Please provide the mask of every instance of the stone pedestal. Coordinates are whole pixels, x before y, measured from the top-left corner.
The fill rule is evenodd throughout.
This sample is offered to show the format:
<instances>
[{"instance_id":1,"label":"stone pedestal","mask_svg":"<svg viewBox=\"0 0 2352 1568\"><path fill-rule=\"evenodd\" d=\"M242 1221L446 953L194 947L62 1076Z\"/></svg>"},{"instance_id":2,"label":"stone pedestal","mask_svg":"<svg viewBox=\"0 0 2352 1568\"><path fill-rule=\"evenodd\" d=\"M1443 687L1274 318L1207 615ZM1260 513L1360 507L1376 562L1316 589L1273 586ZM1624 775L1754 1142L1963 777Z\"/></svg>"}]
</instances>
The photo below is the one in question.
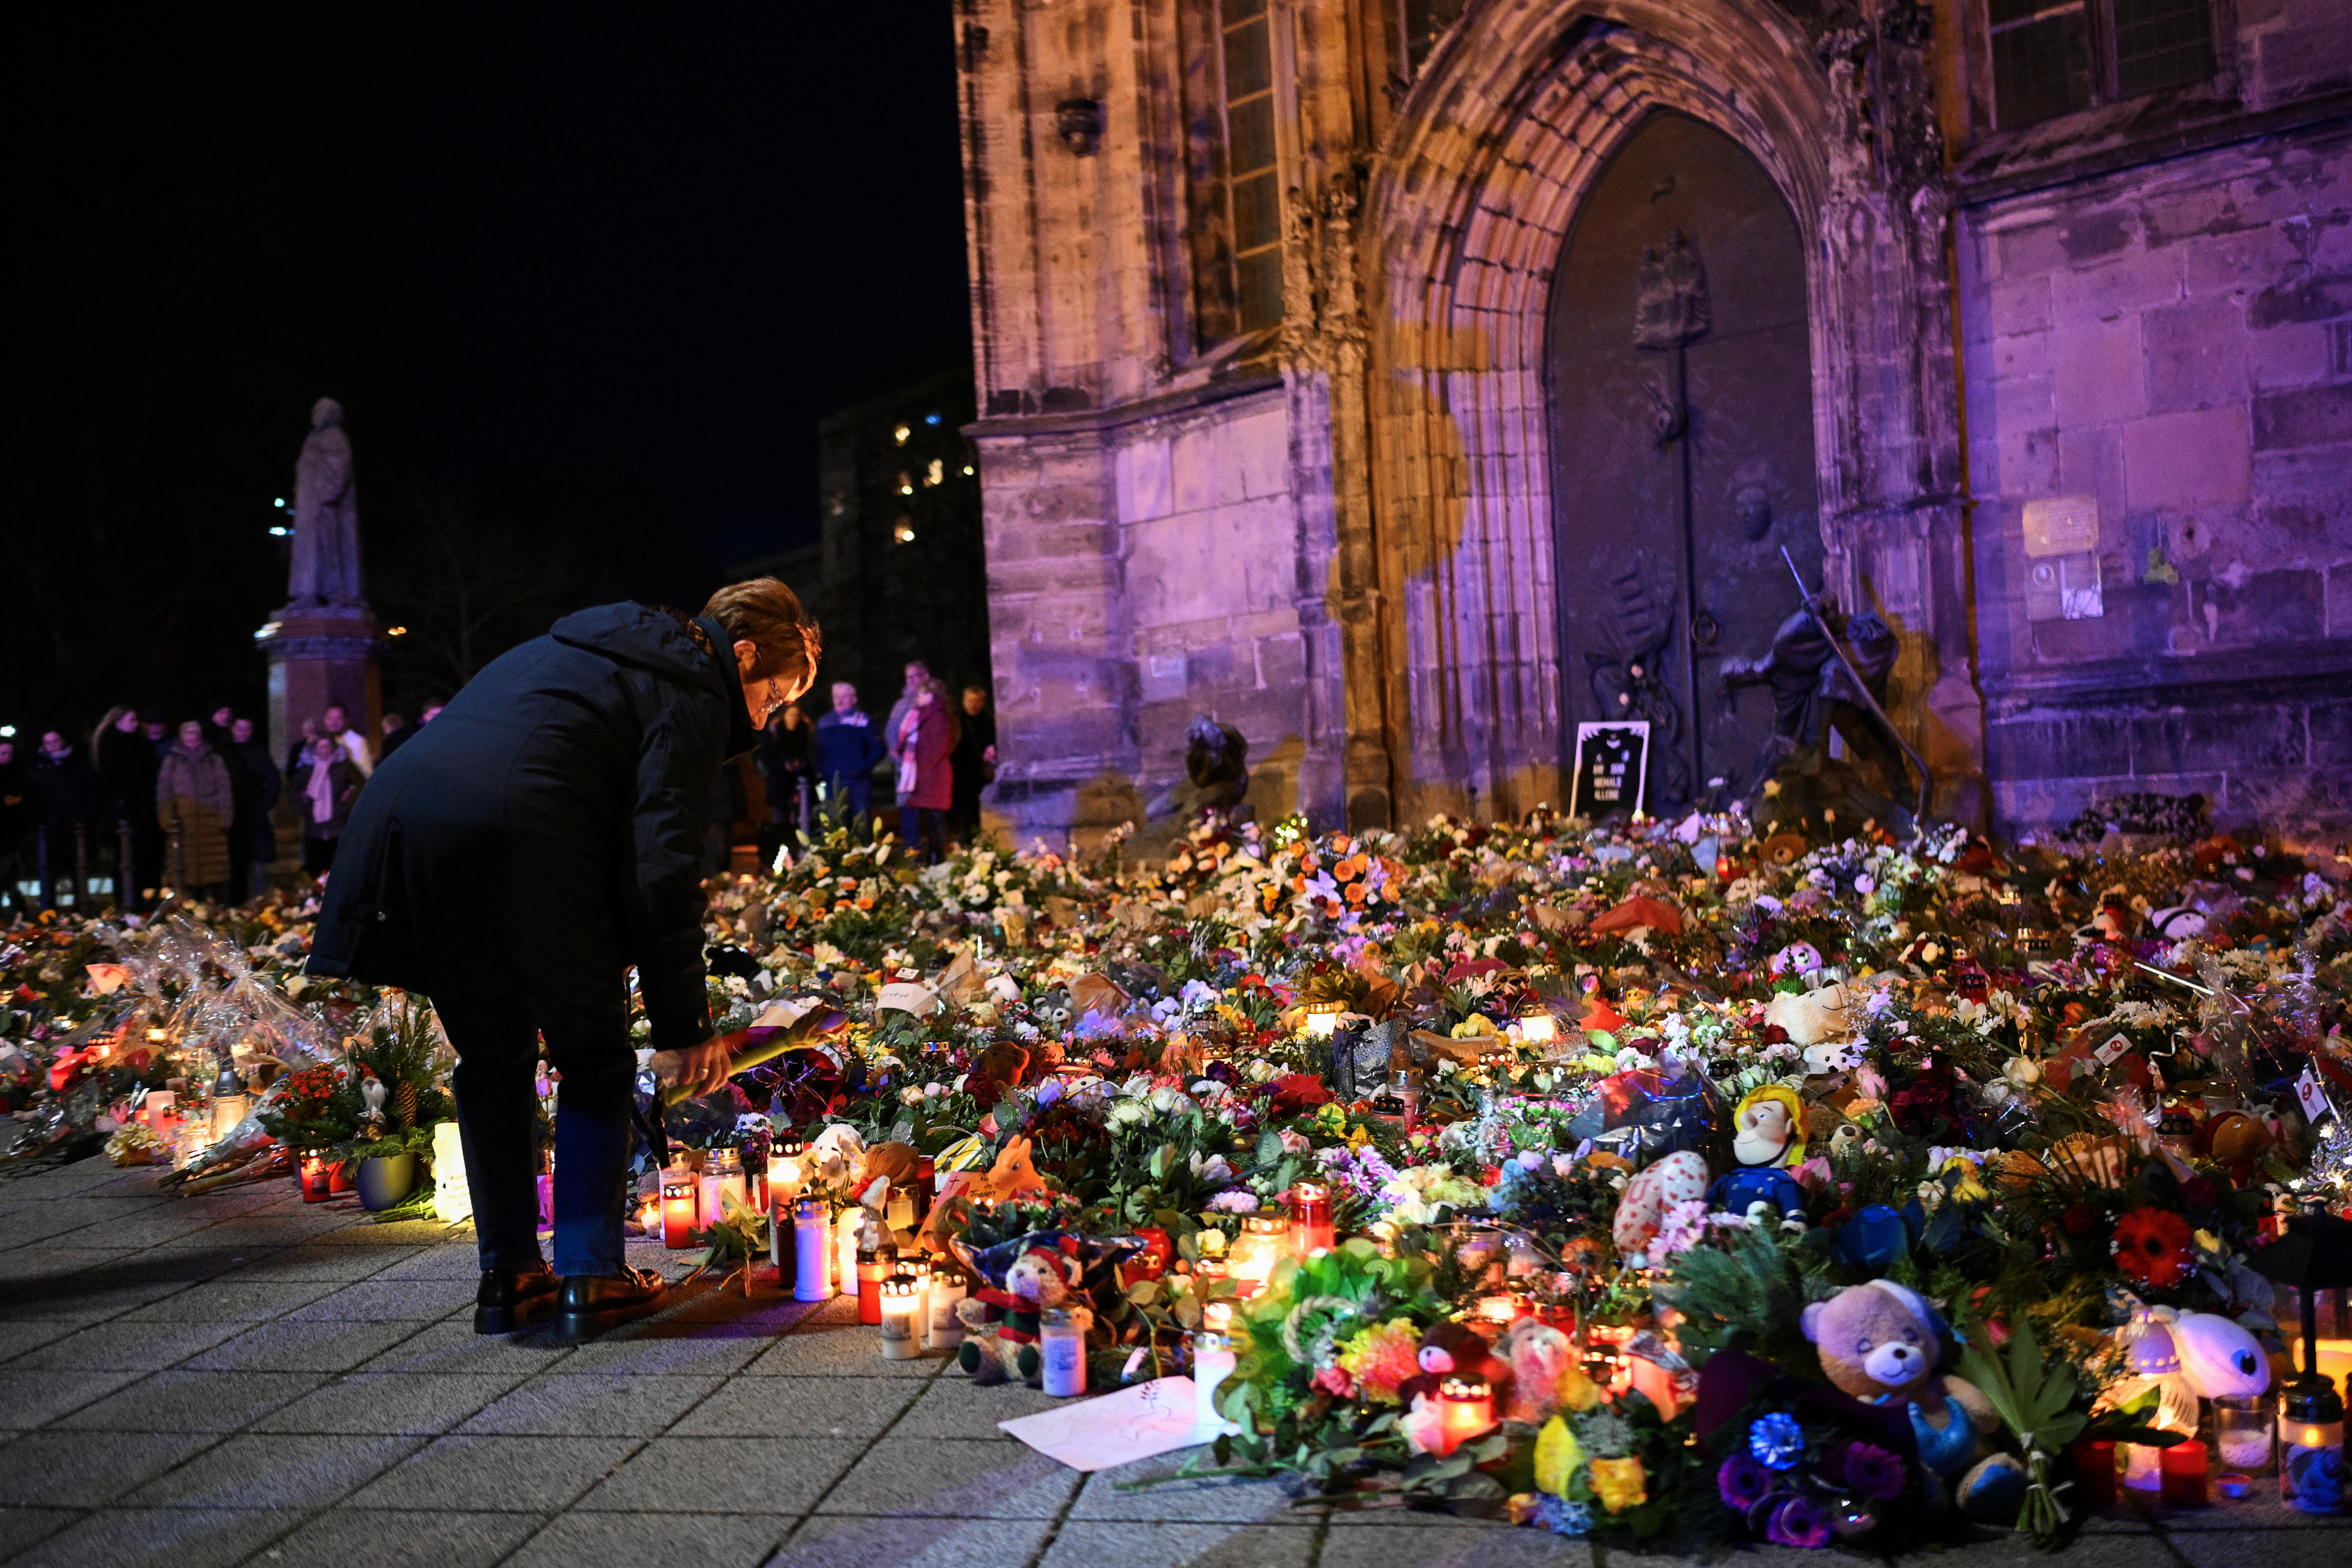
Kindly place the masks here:
<instances>
[{"instance_id":1,"label":"stone pedestal","mask_svg":"<svg viewBox=\"0 0 2352 1568\"><path fill-rule=\"evenodd\" d=\"M281 610L257 643L268 662L268 732L273 759L282 765L305 720L318 720L331 704L344 707L350 725L373 742L379 736L382 701L378 657L380 639L373 616L364 605L290 605Z\"/></svg>"}]
</instances>

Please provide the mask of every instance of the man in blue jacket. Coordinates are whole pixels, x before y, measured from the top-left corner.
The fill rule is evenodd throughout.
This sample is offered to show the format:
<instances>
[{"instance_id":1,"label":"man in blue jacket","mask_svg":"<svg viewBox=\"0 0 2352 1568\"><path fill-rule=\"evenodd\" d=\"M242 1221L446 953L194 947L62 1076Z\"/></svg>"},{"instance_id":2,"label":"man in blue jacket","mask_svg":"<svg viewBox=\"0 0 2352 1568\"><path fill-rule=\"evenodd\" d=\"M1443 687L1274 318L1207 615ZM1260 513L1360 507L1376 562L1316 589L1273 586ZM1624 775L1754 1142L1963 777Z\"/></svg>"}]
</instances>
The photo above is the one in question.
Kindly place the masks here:
<instances>
[{"instance_id":1,"label":"man in blue jacket","mask_svg":"<svg viewBox=\"0 0 2352 1568\"><path fill-rule=\"evenodd\" d=\"M703 964L703 844L714 779L724 761L750 750L760 725L809 686L819 651L815 629L783 584L764 578L722 589L698 617L633 602L581 611L493 662L377 770L355 805L323 899L308 970L428 994L460 1059L453 1076L483 1268L476 1331L509 1332L553 1308L564 1333L583 1337L653 1309L663 1289L659 1275L625 1266L623 1225L635 1068L625 974L634 966L659 1075L706 1094L726 1081L729 1053L711 1035ZM555 1131L554 1273L538 1253L535 1067L541 1037L561 1080Z\"/></svg>"},{"instance_id":2,"label":"man in blue jacket","mask_svg":"<svg viewBox=\"0 0 2352 1568\"><path fill-rule=\"evenodd\" d=\"M824 786L827 814L845 824L868 816L870 806L870 773L886 753L886 743L878 729L859 707L856 689L848 682L836 682L832 689L833 708L816 723L814 744L815 778Z\"/></svg>"}]
</instances>

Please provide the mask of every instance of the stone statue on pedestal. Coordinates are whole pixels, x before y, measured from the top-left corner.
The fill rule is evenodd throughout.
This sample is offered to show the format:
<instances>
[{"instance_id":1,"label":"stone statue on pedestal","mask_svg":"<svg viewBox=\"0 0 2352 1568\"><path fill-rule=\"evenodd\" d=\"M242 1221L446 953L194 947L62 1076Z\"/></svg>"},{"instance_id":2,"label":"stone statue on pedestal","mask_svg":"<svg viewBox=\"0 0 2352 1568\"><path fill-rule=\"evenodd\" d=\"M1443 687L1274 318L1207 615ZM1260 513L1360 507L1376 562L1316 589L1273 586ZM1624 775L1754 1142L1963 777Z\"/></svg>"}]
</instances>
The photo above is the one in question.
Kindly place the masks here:
<instances>
[{"instance_id":1,"label":"stone statue on pedestal","mask_svg":"<svg viewBox=\"0 0 2352 1568\"><path fill-rule=\"evenodd\" d=\"M352 454L339 401L322 396L312 406L311 426L296 463L288 600L257 636L257 648L268 662L268 726L272 755L284 756L305 721L320 720L330 707L341 707L350 726L373 746L381 721L378 626L365 599Z\"/></svg>"},{"instance_id":2,"label":"stone statue on pedestal","mask_svg":"<svg viewBox=\"0 0 2352 1568\"><path fill-rule=\"evenodd\" d=\"M313 407L311 427L297 462L289 607L359 606L363 604L357 504L351 444L341 426L342 410L336 399L321 397Z\"/></svg>"}]
</instances>

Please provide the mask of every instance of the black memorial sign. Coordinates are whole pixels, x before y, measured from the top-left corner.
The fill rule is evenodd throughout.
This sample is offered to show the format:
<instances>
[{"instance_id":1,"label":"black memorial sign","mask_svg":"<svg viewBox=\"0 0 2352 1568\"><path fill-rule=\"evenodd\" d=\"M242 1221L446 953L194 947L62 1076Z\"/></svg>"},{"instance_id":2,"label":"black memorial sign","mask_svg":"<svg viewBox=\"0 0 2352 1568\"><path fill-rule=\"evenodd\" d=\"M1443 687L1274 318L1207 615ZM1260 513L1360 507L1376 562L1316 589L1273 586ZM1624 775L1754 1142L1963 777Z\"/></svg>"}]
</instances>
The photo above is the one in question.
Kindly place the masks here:
<instances>
[{"instance_id":1,"label":"black memorial sign","mask_svg":"<svg viewBox=\"0 0 2352 1568\"><path fill-rule=\"evenodd\" d=\"M1582 722L1578 725L1570 809L1570 815L1601 818L1628 811L1640 816L1644 810L1650 727L1646 721Z\"/></svg>"}]
</instances>

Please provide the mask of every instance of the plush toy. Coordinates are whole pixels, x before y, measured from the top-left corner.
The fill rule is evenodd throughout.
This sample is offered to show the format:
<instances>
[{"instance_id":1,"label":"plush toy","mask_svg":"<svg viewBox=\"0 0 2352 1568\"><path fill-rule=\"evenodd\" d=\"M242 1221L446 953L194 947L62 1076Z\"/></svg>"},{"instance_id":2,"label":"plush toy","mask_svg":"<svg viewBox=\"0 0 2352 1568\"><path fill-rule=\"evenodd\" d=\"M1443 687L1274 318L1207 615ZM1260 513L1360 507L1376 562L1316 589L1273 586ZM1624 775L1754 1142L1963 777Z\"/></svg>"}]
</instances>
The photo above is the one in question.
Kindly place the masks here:
<instances>
[{"instance_id":1,"label":"plush toy","mask_svg":"<svg viewBox=\"0 0 2352 1568\"><path fill-rule=\"evenodd\" d=\"M1484 1381L1492 1388L1496 1408L1508 1408L1513 1384L1512 1364L1496 1354L1485 1338L1464 1324L1448 1321L1439 1322L1426 1331L1416 1359L1422 1371L1399 1385L1398 1398L1410 1410L1417 1394L1436 1401L1443 1382L1452 1379Z\"/></svg>"},{"instance_id":2,"label":"plush toy","mask_svg":"<svg viewBox=\"0 0 2352 1568\"><path fill-rule=\"evenodd\" d=\"M1026 1193L1046 1190L1046 1184L1032 1163L1032 1140L1016 1136L1007 1141L991 1170L983 1173L963 1169L951 1171L937 1195L919 1236L919 1244L927 1250L937 1251L945 1247L948 1222L968 1213L973 1203L1008 1200ZM961 1205L950 1205L956 1199L965 1200Z\"/></svg>"},{"instance_id":3,"label":"plush toy","mask_svg":"<svg viewBox=\"0 0 2352 1568\"><path fill-rule=\"evenodd\" d=\"M1070 1310L1082 1333L1091 1333L1095 1324L1094 1301L1108 1302L1118 1289L1118 1266L1147 1247L1140 1237L1087 1237L1049 1229L976 1250L959 1237L950 1245L955 1258L979 1285L957 1310L969 1335L959 1352L959 1365L977 1382L992 1384L1015 1374L1035 1386L1038 1378L1037 1327L1045 1310L1058 1307Z\"/></svg>"},{"instance_id":4,"label":"plush toy","mask_svg":"<svg viewBox=\"0 0 2352 1568\"><path fill-rule=\"evenodd\" d=\"M1040 1380L1038 1330L1044 1311L1057 1307L1068 1308L1084 1330L1091 1326L1092 1313L1076 1300L1078 1268L1076 1259L1054 1247L1030 1246L992 1274L982 1267L981 1277L986 1280L956 1307L967 1334L958 1352L959 1367L978 1383L990 1385L1015 1376L1033 1384ZM967 1258L976 1266L981 1253Z\"/></svg>"},{"instance_id":5,"label":"plush toy","mask_svg":"<svg viewBox=\"0 0 2352 1568\"><path fill-rule=\"evenodd\" d=\"M1710 1205L1753 1219L1759 1209L1778 1210L1783 1230L1796 1231L1806 1228L1804 1189L1788 1173L1805 1160L1804 1108L1795 1092L1777 1083L1753 1089L1740 1100L1735 1111L1733 1153L1739 1166L1716 1182L1706 1194Z\"/></svg>"},{"instance_id":6,"label":"plush toy","mask_svg":"<svg viewBox=\"0 0 2352 1568\"><path fill-rule=\"evenodd\" d=\"M1539 1426L1559 1411L1563 1374L1579 1363L1571 1340L1559 1329L1534 1318L1520 1318L1507 1332L1498 1349L1512 1371L1507 1402L1497 1399L1508 1420Z\"/></svg>"},{"instance_id":7,"label":"plush toy","mask_svg":"<svg viewBox=\"0 0 2352 1568\"><path fill-rule=\"evenodd\" d=\"M2267 1391L2271 1379L2271 1364L2255 1336L2236 1321L2218 1314L2189 1312L2179 1314L2171 1327L2175 1346L2190 1385L2204 1398L2258 1396Z\"/></svg>"},{"instance_id":8,"label":"plush toy","mask_svg":"<svg viewBox=\"0 0 2352 1568\"><path fill-rule=\"evenodd\" d=\"M2023 1467L2012 1457L1992 1451L1988 1440L2000 1421L1986 1395L1964 1379L1937 1373L1946 1326L1933 1307L1917 1293L1886 1279L1846 1288L1829 1300L1808 1305L1801 1317L1803 1331L1817 1349L1822 1371L1833 1386L1856 1398L1884 1405L1906 1405L1922 1468L1952 1482L1954 1499L1969 1516L2003 1523L2014 1519L2028 1481Z\"/></svg>"},{"instance_id":9,"label":"plush toy","mask_svg":"<svg viewBox=\"0 0 2352 1568\"><path fill-rule=\"evenodd\" d=\"M1708 1172L1705 1159L1694 1151L1683 1151L1666 1155L1635 1175L1626 1186L1612 1225L1612 1239L1619 1253L1631 1260L1642 1254L1659 1231L1665 1212L1676 1205L1702 1198L1707 1188Z\"/></svg>"}]
</instances>

